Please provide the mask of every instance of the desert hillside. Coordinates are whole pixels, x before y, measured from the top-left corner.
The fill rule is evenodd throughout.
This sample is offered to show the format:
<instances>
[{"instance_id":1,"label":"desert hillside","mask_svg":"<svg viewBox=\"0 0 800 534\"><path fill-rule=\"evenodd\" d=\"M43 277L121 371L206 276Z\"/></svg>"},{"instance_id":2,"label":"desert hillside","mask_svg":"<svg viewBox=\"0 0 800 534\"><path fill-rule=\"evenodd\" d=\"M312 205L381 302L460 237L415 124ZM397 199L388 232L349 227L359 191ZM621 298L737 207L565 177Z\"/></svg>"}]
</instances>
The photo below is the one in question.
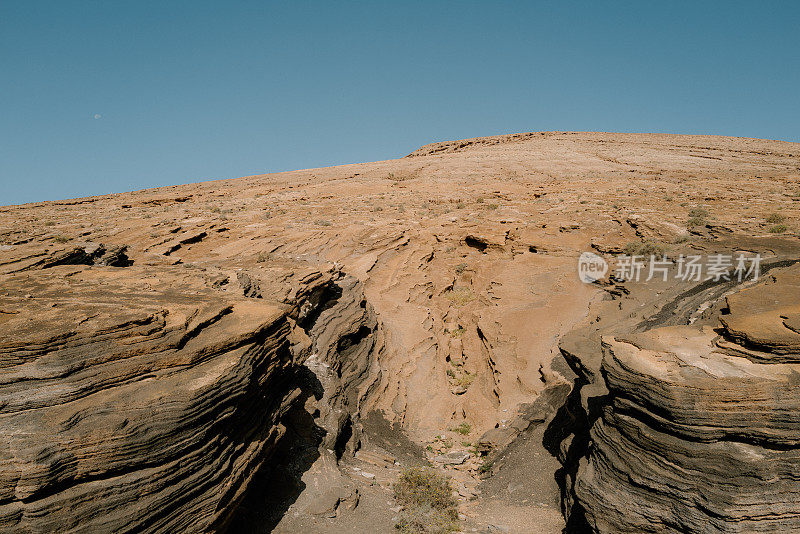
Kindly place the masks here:
<instances>
[{"instance_id":1,"label":"desert hillside","mask_svg":"<svg viewBox=\"0 0 800 534\"><path fill-rule=\"evenodd\" d=\"M706 524L720 532L800 528L800 491L796 476L800 453L797 380L800 370L800 238L800 144L759 139L657 134L538 132L428 144L400 159L280 173L55 202L0 207L0 430L0 531L120 531L391 532L405 510L393 504L392 485L405 467L429 464L453 480L461 530L487 532L561 532L564 527L602 532L687 531ZM577 260L584 251L610 258L619 254L760 254L764 273L760 282L627 282L608 276L592 284L578 279ZM728 492L718 491L725 471L737 471Z\"/></svg>"}]
</instances>

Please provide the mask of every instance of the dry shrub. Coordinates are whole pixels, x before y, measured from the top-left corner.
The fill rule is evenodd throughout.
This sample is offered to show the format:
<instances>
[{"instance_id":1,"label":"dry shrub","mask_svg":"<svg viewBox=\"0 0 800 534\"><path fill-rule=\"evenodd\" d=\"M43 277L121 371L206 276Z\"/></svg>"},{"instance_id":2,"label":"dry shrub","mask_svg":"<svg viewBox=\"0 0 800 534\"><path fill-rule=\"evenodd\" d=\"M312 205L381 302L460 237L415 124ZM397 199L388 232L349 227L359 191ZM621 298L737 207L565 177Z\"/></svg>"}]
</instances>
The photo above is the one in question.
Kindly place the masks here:
<instances>
[{"instance_id":1,"label":"dry shrub","mask_svg":"<svg viewBox=\"0 0 800 534\"><path fill-rule=\"evenodd\" d=\"M448 479L435 473L430 469L414 469L404 470L394 488L395 498L404 508L396 525L397 529L404 534L445 534L458 530L457 518L458 520L457 503Z\"/></svg>"}]
</instances>

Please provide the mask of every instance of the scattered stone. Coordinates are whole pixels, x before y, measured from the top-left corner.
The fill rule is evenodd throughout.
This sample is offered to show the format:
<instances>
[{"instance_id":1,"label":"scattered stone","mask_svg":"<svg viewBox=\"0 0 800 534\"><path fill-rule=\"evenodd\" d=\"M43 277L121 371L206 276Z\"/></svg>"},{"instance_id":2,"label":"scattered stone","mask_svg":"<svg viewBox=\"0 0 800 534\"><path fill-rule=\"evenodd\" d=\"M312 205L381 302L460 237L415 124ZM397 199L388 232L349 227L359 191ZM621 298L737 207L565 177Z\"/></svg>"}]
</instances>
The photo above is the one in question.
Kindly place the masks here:
<instances>
[{"instance_id":1,"label":"scattered stone","mask_svg":"<svg viewBox=\"0 0 800 534\"><path fill-rule=\"evenodd\" d=\"M471 453L464 451L453 451L435 456L434 455L433 461L444 465L459 465L464 463L471 455Z\"/></svg>"}]
</instances>

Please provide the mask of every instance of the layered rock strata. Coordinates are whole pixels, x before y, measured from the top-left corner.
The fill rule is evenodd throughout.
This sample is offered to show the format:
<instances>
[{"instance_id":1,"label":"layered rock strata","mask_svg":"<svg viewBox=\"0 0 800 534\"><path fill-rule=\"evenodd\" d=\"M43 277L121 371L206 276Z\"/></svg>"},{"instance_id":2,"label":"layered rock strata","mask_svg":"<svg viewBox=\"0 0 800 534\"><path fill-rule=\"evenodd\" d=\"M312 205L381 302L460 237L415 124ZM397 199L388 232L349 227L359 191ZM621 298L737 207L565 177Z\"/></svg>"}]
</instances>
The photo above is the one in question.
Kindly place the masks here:
<instances>
[{"instance_id":1,"label":"layered rock strata","mask_svg":"<svg viewBox=\"0 0 800 534\"><path fill-rule=\"evenodd\" d=\"M323 431L326 446L335 443L343 426L355 416L375 344L376 317L360 299L356 282L331 269L287 277L285 301L238 297L196 285L180 287L188 282L159 271L163 291L153 292L140 288L154 270L53 266L33 278L23 273L9 284L48 286L48 300L4 298L0 301L0 429L0 530L11 532L166 532L224 530L286 430L284 415L315 396L300 378L313 349L345 386L327 388L324 409L329 411Z\"/></svg>"},{"instance_id":2,"label":"layered rock strata","mask_svg":"<svg viewBox=\"0 0 800 534\"><path fill-rule=\"evenodd\" d=\"M797 266L772 273L764 282L728 296L722 310L720 330L707 326L668 326L628 335L603 336L600 372L607 393L593 396L596 419L590 430L584 456L580 458L574 479L567 482L567 510L574 526L581 524L596 532L784 532L800 530L800 334L793 323L800 311L800 270Z\"/></svg>"}]
</instances>

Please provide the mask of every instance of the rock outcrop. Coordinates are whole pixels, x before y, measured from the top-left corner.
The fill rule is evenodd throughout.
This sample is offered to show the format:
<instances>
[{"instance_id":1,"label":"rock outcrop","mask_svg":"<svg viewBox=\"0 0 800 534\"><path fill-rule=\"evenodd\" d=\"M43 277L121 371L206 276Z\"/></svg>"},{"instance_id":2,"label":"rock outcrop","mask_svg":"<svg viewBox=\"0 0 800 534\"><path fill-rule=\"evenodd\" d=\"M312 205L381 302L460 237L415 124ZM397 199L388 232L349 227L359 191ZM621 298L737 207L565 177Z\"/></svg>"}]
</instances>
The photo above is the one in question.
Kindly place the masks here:
<instances>
[{"instance_id":1,"label":"rock outcrop","mask_svg":"<svg viewBox=\"0 0 800 534\"><path fill-rule=\"evenodd\" d=\"M693 321L698 327L720 307L704 308L707 283L674 307L664 306L624 284L583 284L576 275L576 259L585 251L608 254L662 244L674 255L742 251L785 260L798 257L800 144L744 138L634 134L538 132L439 143L421 148L412 157L168 187L88 198L0 208L0 530L30 532L103 530L180 531L246 530L312 531L324 522L329 532L361 532L378 517L392 530L388 472L414 463L425 449L488 452L456 466L471 488L482 459L513 468L516 461L538 461L521 446L544 434L547 448L565 459L566 500L579 506L573 488L593 425L608 405L602 424L643 413L682 412L664 400L625 399L642 410L609 404L599 341L563 347L578 377L566 403L581 410L556 409L574 377L560 356L558 340L579 326L606 333L609 371L614 342L622 355L627 333ZM715 341L718 351L771 369L793 364L798 321L795 311L765 310L758 322L731 295L725 336ZM342 468L359 444L386 449L401 462L377 473L375 480ZM694 426L676 418L677 428L651 427L667 435L718 436L712 440L747 439L746 419L737 427ZM542 531L542 516L559 533L555 495L540 516L522 498L514 504L521 532ZM780 439L791 422L777 415L758 428L758 440ZM642 389L658 380L618 373L614 387ZM361 435L362 413L376 414L371 434ZM634 314L644 327L616 328L615 324ZM787 231L770 235L768 221L778 217ZM540 463L524 472L552 480ZM694 211L707 214L699 225L688 216ZM717 297L729 288L711 286Z\"/></svg>"},{"instance_id":2,"label":"rock outcrop","mask_svg":"<svg viewBox=\"0 0 800 534\"><path fill-rule=\"evenodd\" d=\"M800 267L776 271L761 283L728 296L721 315L722 329L705 326L671 326L655 328L639 333L603 337L601 373L607 394L594 396L598 416L589 433L587 448L567 493L574 524L583 523L596 532L784 532L800 530L800 344L800 336L792 321L800 311Z\"/></svg>"},{"instance_id":3,"label":"rock outcrop","mask_svg":"<svg viewBox=\"0 0 800 534\"><path fill-rule=\"evenodd\" d=\"M67 266L55 266L9 283L46 285L52 292L48 300L0 298L0 428L0 530L19 532L159 532L223 530L286 433L285 415L316 395L300 376L308 371L302 364L312 355L333 370L337 385L325 388L323 430L326 447L347 446L337 443L344 425L353 425L376 344L377 318L360 299L357 281L330 269L287 278L288 296L281 302L225 294L196 286L180 287L183 282L165 270L103 267L85 271ZM154 293L140 287L155 274L164 292Z\"/></svg>"}]
</instances>

